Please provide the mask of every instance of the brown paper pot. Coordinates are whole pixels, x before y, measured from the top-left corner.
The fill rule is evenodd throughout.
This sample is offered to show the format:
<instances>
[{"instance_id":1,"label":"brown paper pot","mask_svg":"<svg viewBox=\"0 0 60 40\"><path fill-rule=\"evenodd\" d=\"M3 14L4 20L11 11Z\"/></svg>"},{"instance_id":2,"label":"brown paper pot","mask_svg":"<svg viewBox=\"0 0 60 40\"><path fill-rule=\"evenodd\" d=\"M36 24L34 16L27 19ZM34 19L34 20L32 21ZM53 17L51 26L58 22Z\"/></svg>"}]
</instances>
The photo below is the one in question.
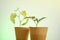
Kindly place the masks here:
<instances>
[{"instance_id":1,"label":"brown paper pot","mask_svg":"<svg viewBox=\"0 0 60 40\"><path fill-rule=\"evenodd\" d=\"M46 27L30 27L30 32L31 40L46 40L47 29L49 28Z\"/></svg>"},{"instance_id":2,"label":"brown paper pot","mask_svg":"<svg viewBox=\"0 0 60 40\"><path fill-rule=\"evenodd\" d=\"M16 39L17 40L28 40L28 35L29 29L28 28L16 27L15 27Z\"/></svg>"}]
</instances>

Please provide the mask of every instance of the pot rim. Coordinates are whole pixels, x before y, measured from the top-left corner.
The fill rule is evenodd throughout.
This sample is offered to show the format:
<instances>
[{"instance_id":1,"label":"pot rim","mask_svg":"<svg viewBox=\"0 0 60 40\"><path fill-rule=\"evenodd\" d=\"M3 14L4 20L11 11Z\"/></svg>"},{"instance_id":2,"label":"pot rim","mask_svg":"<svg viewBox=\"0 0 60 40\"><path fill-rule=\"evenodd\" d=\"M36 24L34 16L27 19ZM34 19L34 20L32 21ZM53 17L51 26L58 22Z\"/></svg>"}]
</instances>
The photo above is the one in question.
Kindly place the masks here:
<instances>
[{"instance_id":1,"label":"pot rim","mask_svg":"<svg viewBox=\"0 0 60 40\"><path fill-rule=\"evenodd\" d=\"M31 28L49 28L47 27L39 26L41 27L28 27Z\"/></svg>"},{"instance_id":2,"label":"pot rim","mask_svg":"<svg viewBox=\"0 0 60 40\"><path fill-rule=\"evenodd\" d=\"M31 28L35 29L34 28L36 29L37 28L47 28L48 30L48 27L28 27Z\"/></svg>"},{"instance_id":3,"label":"pot rim","mask_svg":"<svg viewBox=\"0 0 60 40\"><path fill-rule=\"evenodd\" d=\"M16 28L27 28L28 29L30 27L13 27Z\"/></svg>"}]
</instances>

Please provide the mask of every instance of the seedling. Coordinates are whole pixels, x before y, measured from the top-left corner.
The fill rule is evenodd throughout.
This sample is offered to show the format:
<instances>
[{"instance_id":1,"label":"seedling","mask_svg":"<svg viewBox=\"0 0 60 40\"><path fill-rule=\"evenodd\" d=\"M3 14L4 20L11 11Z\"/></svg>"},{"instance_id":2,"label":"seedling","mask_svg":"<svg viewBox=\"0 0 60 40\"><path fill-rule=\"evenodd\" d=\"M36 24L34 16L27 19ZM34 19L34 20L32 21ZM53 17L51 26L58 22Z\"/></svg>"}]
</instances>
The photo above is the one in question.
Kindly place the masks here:
<instances>
[{"instance_id":1,"label":"seedling","mask_svg":"<svg viewBox=\"0 0 60 40\"><path fill-rule=\"evenodd\" d=\"M25 19L28 18L32 19L36 25L36 28L38 26L39 22L46 18L47 17L43 17L39 19L34 16L30 17L25 17Z\"/></svg>"},{"instance_id":2,"label":"seedling","mask_svg":"<svg viewBox=\"0 0 60 40\"><path fill-rule=\"evenodd\" d=\"M19 21L19 25L21 26L22 25L26 25L28 21L28 17L27 19L23 19L26 17L27 17L27 14L25 10L20 12L19 8L13 11L15 12L11 14L10 19L14 25L15 23L15 18L17 17ZM17 10L19 13L19 15L17 15ZM23 17L22 21L21 18L23 16ZM24 23L22 22L25 21ZM21 16L21 15L22 15L22 16Z\"/></svg>"}]
</instances>

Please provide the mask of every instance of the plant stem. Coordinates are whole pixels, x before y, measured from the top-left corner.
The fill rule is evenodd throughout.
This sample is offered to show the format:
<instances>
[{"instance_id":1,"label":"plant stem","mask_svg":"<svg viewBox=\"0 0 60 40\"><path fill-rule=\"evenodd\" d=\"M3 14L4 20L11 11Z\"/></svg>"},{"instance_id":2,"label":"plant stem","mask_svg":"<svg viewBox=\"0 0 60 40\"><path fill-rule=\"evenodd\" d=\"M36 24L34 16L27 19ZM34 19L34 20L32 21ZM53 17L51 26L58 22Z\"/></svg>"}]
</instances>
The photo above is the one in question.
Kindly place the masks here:
<instances>
[{"instance_id":1,"label":"plant stem","mask_svg":"<svg viewBox=\"0 0 60 40\"><path fill-rule=\"evenodd\" d=\"M18 16L19 22L19 26L21 26L20 16Z\"/></svg>"},{"instance_id":2,"label":"plant stem","mask_svg":"<svg viewBox=\"0 0 60 40\"><path fill-rule=\"evenodd\" d=\"M37 23L36 26L37 28Z\"/></svg>"},{"instance_id":3,"label":"plant stem","mask_svg":"<svg viewBox=\"0 0 60 40\"><path fill-rule=\"evenodd\" d=\"M21 28L21 25L20 14L19 15L19 25ZM19 11L18 9L19 13L22 13Z\"/></svg>"},{"instance_id":4,"label":"plant stem","mask_svg":"<svg viewBox=\"0 0 60 40\"><path fill-rule=\"evenodd\" d=\"M36 28L38 25L38 23L36 23Z\"/></svg>"}]
</instances>

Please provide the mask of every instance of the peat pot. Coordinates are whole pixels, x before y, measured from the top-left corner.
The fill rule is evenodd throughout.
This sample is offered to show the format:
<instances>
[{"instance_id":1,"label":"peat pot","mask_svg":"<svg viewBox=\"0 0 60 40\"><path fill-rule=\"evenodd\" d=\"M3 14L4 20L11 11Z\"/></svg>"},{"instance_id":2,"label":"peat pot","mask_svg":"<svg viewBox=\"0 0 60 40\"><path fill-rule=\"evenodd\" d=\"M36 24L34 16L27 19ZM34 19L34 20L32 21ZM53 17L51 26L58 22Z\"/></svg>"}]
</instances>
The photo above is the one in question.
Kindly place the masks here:
<instances>
[{"instance_id":1,"label":"peat pot","mask_svg":"<svg viewBox=\"0 0 60 40\"><path fill-rule=\"evenodd\" d=\"M27 28L19 27L15 27L15 28L16 40L28 40L28 35L29 29Z\"/></svg>"},{"instance_id":2,"label":"peat pot","mask_svg":"<svg viewBox=\"0 0 60 40\"><path fill-rule=\"evenodd\" d=\"M31 40L46 40L46 38L48 27L30 27L30 34Z\"/></svg>"}]
</instances>

